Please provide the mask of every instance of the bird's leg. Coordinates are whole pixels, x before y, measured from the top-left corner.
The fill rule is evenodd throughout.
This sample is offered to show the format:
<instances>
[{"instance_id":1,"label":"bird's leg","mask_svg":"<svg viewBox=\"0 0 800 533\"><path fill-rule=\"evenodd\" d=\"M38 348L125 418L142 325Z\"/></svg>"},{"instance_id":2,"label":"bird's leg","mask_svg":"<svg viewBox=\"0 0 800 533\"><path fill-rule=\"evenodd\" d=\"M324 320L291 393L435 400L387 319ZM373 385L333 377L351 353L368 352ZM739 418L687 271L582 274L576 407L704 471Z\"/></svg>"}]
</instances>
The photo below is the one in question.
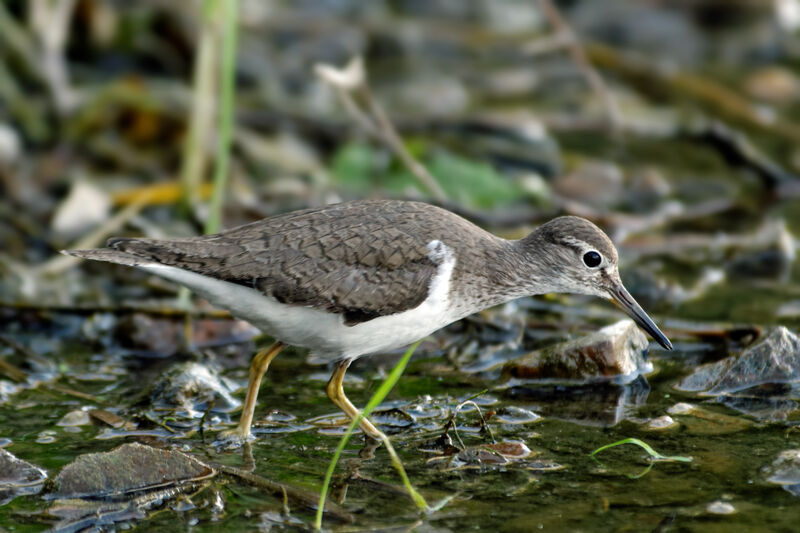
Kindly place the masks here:
<instances>
[{"instance_id":1,"label":"bird's leg","mask_svg":"<svg viewBox=\"0 0 800 533\"><path fill-rule=\"evenodd\" d=\"M241 416L237 428L219 433L221 439L236 439L244 442L250 438L250 431L259 390L262 378L266 372L271 361L281 352L285 345L278 341L269 347L261 350L253 357L249 371L249 377L248 386Z\"/></svg>"},{"instance_id":2,"label":"bird's leg","mask_svg":"<svg viewBox=\"0 0 800 533\"><path fill-rule=\"evenodd\" d=\"M329 398L352 420L356 419L360 413L358 409L349 401L344 392L342 384L345 373L352 360L348 359L344 359L336 363L333 373L326 387L326 392ZM366 417L363 417L360 423L361 429L370 437L377 440L383 440L385 437L382 432L375 427Z\"/></svg>"}]
</instances>

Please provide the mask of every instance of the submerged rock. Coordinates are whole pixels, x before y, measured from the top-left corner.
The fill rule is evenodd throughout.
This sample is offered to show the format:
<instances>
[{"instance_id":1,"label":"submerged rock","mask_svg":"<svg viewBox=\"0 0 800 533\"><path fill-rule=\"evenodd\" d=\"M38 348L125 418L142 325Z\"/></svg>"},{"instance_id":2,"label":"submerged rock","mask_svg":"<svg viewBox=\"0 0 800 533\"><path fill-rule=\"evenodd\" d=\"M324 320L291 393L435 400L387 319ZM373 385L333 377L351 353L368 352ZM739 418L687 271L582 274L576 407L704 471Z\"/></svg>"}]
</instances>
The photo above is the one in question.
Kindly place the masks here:
<instances>
[{"instance_id":1,"label":"submerged rock","mask_svg":"<svg viewBox=\"0 0 800 533\"><path fill-rule=\"evenodd\" d=\"M687 433L695 435L717 435L730 434L751 429L756 423L740 416L732 416L703 407L681 402L667 409L668 413L677 419Z\"/></svg>"},{"instance_id":2,"label":"submerged rock","mask_svg":"<svg viewBox=\"0 0 800 533\"><path fill-rule=\"evenodd\" d=\"M501 407L492 418L493 422L505 424L526 424L539 421L543 418L534 412L533 411L516 406L509 406Z\"/></svg>"},{"instance_id":3,"label":"submerged rock","mask_svg":"<svg viewBox=\"0 0 800 533\"><path fill-rule=\"evenodd\" d=\"M47 475L44 470L32 464L18 458L4 449L0 448L0 505L4 505L16 497L22 495L35 493L39 491L43 482L47 479Z\"/></svg>"},{"instance_id":4,"label":"submerged rock","mask_svg":"<svg viewBox=\"0 0 800 533\"><path fill-rule=\"evenodd\" d=\"M54 481L56 489L49 497L54 498L104 498L108 499L123 498L134 493L173 486L210 477L216 473L213 469L194 458L180 452L153 448L137 443L127 443L109 452L84 454L63 468Z\"/></svg>"},{"instance_id":5,"label":"submerged rock","mask_svg":"<svg viewBox=\"0 0 800 533\"><path fill-rule=\"evenodd\" d=\"M800 381L800 338L781 325L771 331L766 337L746 349L742 353L699 368L676 386L679 390L697 392L703 395L713 396L728 394L766 384L792 383Z\"/></svg>"},{"instance_id":6,"label":"submerged rock","mask_svg":"<svg viewBox=\"0 0 800 533\"><path fill-rule=\"evenodd\" d=\"M800 496L800 450L796 449L790 449L780 453L773 463L763 468L761 472L766 478L767 482L779 485L792 494L796 496Z\"/></svg>"},{"instance_id":7,"label":"submerged rock","mask_svg":"<svg viewBox=\"0 0 800 533\"><path fill-rule=\"evenodd\" d=\"M504 372L515 378L534 379L556 379L567 380L578 379L582 380L595 378L612 379L619 383L630 382L638 376L652 370L652 365L644 360L649 341L632 320L623 320L584 337L532 352L505 365Z\"/></svg>"},{"instance_id":8,"label":"submerged rock","mask_svg":"<svg viewBox=\"0 0 800 533\"><path fill-rule=\"evenodd\" d=\"M88 412L81 410L76 410L66 413L56 424L57 426L68 427L76 427L90 425L91 421Z\"/></svg>"},{"instance_id":9,"label":"submerged rock","mask_svg":"<svg viewBox=\"0 0 800 533\"><path fill-rule=\"evenodd\" d=\"M677 427L677 423L670 415L664 415L659 417L651 419L647 422L646 427L649 430L657 431L664 430L672 428Z\"/></svg>"}]
</instances>

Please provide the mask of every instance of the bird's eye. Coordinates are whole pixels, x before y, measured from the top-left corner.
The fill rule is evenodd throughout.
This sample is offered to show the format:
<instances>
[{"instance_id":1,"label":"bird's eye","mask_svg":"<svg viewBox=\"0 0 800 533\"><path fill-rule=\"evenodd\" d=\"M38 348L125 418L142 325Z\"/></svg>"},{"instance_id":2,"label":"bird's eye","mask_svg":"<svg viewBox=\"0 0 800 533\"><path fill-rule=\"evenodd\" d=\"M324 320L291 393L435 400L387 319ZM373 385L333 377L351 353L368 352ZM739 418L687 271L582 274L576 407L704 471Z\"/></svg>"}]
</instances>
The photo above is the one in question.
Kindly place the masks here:
<instances>
[{"instance_id":1,"label":"bird's eye","mask_svg":"<svg viewBox=\"0 0 800 533\"><path fill-rule=\"evenodd\" d=\"M594 268L600 265L602 261L602 256L598 252L594 251L590 251L585 253L583 257L583 261L588 268Z\"/></svg>"}]
</instances>

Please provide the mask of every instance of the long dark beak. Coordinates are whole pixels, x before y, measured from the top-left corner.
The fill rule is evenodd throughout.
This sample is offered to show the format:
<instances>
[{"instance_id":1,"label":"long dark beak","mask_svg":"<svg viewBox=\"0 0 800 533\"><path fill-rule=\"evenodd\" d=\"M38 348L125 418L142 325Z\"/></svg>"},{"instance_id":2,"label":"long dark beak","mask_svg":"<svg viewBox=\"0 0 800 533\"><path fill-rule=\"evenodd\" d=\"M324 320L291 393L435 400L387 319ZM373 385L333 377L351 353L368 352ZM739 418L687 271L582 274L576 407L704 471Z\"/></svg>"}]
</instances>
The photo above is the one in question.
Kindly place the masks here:
<instances>
[{"instance_id":1,"label":"long dark beak","mask_svg":"<svg viewBox=\"0 0 800 533\"><path fill-rule=\"evenodd\" d=\"M627 291L621 282L615 282L610 289L610 294L612 297L612 301L622 308L637 324L649 334L663 347L667 350L672 350L673 346L667 337L661 331L641 307Z\"/></svg>"}]
</instances>

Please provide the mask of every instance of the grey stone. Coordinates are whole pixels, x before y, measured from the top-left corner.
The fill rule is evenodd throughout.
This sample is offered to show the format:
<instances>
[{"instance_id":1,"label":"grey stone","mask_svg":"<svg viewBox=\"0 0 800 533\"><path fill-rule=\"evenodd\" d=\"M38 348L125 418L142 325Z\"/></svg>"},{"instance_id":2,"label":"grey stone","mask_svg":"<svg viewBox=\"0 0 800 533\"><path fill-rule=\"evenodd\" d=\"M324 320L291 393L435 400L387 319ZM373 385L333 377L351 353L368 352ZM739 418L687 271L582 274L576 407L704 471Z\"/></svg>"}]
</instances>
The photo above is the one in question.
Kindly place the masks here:
<instances>
[{"instance_id":1,"label":"grey stone","mask_svg":"<svg viewBox=\"0 0 800 533\"><path fill-rule=\"evenodd\" d=\"M794 383L800 380L800 339L782 325L771 331L766 337L747 348L741 353L711 364L702 366L680 383L676 388L686 391L699 392L704 395L714 396L731 393L766 384Z\"/></svg>"},{"instance_id":2,"label":"grey stone","mask_svg":"<svg viewBox=\"0 0 800 533\"><path fill-rule=\"evenodd\" d=\"M583 380L592 378L611 379L619 383L630 382L638 376L651 370L652 366L645 359L648 343L647 338L631 320L623 320L587 336L529 353L518 359L506 364L504 371L515 378L540 379L579 379Z\"/></svg>"},{"instance_id":3,"label":"grey stone","mask_svg":"<svg viewBox=\"0 0 800 533\"><path fill-rule=\"evenodd\" d=\"M46 472L42 469L32 464L18 458L4 449L0 449L0 505L3 505L19 495L28 494L37 492L41 489L41 485L47 478Z\"/></svg>"},{"instance_id":4,"label":"grey stone","mask_svg":"<svg viewBox=\"0 0 800 533\"><path fill-rule=\"evenodd\" d=\"M800 450L796 449L790 449L780 453L773 463L763 468L761 472L765 477L767 482L782 486L787 491L796 496L800 496Z\"/></svg>"},{"instance_id":5,"label":"grey stone","mask_svg":"<svg viewBox=\"0 0 800 533\"><path fill-rule=\"evenodd\" d=\"M64 467L55 479L56 490L48 496L52 498L119 498L139 492L163 488L210 477L216 473L212 468L181 452L159 449L137 443L127 443L109 452L82 455Z\"/></svg>"}]
</instances>

